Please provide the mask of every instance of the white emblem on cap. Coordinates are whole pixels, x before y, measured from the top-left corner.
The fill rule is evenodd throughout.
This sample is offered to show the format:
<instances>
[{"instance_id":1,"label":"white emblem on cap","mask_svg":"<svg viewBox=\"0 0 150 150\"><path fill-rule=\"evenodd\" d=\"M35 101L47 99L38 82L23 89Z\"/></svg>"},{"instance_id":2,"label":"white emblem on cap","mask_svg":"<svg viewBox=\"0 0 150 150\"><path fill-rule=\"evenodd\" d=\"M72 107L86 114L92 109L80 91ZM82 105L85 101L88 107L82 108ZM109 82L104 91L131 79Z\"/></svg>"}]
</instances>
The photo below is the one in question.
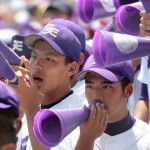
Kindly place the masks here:
<instances>
[{"instance_id":1,"label":"white emblem on cap","mask_svg":"<svg viewBox=\"0 0 150 150\"><path fill-rule=\"evenodd\" d=\"M101 4L106 11L108 12L112 12L116 11L116 8L115 8L113 0L100 0Z\"/></svg>"},{"instance_id":2,"label":"white emblem on cap","mask_svg":"<svg viewBox=\"0 0 150 150\"><path fill-rule=\"evenodd\" d=\"M93 63L92 61L92 65L96 65L96 64L95 60Z\"/></svg>"},{"instance_id":3,"label":"white emblem on cap","mask_svg":"<svg viewBox=\"0 0 150 150\"><path fill-rule=\"evenodd\" d=\"M23 49L23 41L19 41L15 40L13 42L13 50L22 51Z\"/></svg>"},{"instance_id":4,"label":"white emblem on cap","mask_svg":"<svg viewBox=\"0 0 150 150\"><path fill-rule=\"evenodd\" d=\"M53 37L56 38L59 32L59 30L55 28L54 24L47 24L49 25L45 26L44 30L43 28L42 34L49 34Z\"/></svg>"},{"instance_id":5,"label":"white emblem on cap","mask_svg":"<svg viewBox=\"0 0 150 150\"><path fill-rule=\"evenodd\" d=\"M122 34L114 33L113 36L114 42L117 48L121 53L125 54L129 54L133 52L137 49L138 45L138 41L136 37L130 35Z\"/></svg>"}]
</instances>

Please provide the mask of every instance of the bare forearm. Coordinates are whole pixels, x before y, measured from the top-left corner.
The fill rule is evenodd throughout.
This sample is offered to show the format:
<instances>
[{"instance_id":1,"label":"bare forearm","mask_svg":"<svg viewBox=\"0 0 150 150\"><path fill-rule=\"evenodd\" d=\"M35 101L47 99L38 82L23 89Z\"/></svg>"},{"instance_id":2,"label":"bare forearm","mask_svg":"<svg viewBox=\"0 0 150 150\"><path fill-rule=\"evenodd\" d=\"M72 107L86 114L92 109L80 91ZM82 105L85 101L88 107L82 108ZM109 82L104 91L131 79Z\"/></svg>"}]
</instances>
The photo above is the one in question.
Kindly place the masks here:
<instances>
[{"instance_id":1,"label":"bare forearm","mask_svg":"<svg viewBox=\"0 0 150 150\"><path fill-rule=\"evenodd\" d=\"M146 122L147 123L149 123L149 105L148 101L140 100L139 100L135 108L134 112L134 116Z\"/></svg>"}]
</instances>

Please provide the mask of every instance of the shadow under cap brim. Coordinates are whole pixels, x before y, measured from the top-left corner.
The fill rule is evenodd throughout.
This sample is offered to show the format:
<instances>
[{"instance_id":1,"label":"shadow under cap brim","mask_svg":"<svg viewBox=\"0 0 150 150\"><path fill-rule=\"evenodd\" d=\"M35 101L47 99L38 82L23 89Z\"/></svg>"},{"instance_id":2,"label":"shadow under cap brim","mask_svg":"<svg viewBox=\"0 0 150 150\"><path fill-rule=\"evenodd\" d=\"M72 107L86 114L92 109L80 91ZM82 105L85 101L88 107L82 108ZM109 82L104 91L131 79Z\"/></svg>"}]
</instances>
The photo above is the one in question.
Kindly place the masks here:
<instances>
[{"instance_id":1,"label":"shadow under cap brim","mask_svg":"<svg viewBox=\"0 0 150 150\"><path fill-rule=\"evenodd\" d=\"M78 79L79 81L80 79L80 81L84 79L85 79L85 78L88 72L89 73L95 73L109 81L113 82L117 82L122 80L122 79L126 77L119 75L115 74L110 71L105 69L95 68L90 68L92 69L88 69L84 71L83 70L80 74L79 72Z\"/></svg>"},{"instance_id":2,"label":"shadow under cap brim","mask_svg":"<svg viewBox=\"0 0 150 150\"><path fill-rule=\"evenodd\" d=\"M39 35L34 34L36 35L31 35L27 36L24 40L24 43L28 48L33 49L34 45L37 40L43 40L49 44L50 46L51 47L52 47L55 52L63 56L67 56L68 55L64 54L64 52L52 39L48 40L43 36Z\"/></svg>"}]
</instances>

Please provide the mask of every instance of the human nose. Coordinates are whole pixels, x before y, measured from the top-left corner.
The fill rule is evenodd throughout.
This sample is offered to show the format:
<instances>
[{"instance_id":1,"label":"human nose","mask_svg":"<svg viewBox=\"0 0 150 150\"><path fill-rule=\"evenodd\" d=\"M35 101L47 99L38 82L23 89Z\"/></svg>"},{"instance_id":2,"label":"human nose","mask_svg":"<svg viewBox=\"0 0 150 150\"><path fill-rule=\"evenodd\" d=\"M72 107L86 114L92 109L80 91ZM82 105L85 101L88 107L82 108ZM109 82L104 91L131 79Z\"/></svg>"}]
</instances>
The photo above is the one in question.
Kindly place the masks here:
<instances>
[{"instance_id":1,"label":"human nose","mask_svg":"<svg viewBox=\"0 0 150 150\"><path fill-rule=\"evenodd\" d=\"M40 70L42 69L42 60L38 59L34 60L36 61L30 63L30 65L31 67L30 66L31 69Z\"/></svg>"},{"instance_id":2,"label":"human nose","mask_svg":"<svg viewBox=\"0 0 150 150\"><path fill-rule=\"evenodd\" d=\"M103 95L101 91L102 90L96 89L94 95L94 99L97 100L101 101L103 99Z\"/></svg>"}]
</instances>

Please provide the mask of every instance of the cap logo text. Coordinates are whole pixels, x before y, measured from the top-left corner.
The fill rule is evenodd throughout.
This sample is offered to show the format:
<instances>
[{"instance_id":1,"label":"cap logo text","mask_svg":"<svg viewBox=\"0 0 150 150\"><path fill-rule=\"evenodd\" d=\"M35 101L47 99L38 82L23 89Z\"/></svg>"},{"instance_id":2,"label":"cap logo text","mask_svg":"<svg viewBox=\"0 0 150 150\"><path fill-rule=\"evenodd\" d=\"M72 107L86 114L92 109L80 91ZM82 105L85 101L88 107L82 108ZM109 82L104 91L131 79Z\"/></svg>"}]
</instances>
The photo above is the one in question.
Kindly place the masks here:
<instances>
[{"instance_id":1,"label":"cap logo text","mask_svg":"<svg viewBox=\"0 0 150 150\"><path fill-rule=\"evenodd\" d=\"M53 37L56 38L59 32L59 30L55 28L53 24L50 24L46 26L45 27L42 32L42 34L49 34Z\"/></svg>"},{"instance_id":2,"label":"cap logo text","mask_svg":"<svg viewBox=\"0 0 150 150\"><path fill-rule=\"evenodd\" d=\"M23 49L23 41L19 41L15 40L13 42L13 50L22 51Z\"/></svg>"}]
</instances>

